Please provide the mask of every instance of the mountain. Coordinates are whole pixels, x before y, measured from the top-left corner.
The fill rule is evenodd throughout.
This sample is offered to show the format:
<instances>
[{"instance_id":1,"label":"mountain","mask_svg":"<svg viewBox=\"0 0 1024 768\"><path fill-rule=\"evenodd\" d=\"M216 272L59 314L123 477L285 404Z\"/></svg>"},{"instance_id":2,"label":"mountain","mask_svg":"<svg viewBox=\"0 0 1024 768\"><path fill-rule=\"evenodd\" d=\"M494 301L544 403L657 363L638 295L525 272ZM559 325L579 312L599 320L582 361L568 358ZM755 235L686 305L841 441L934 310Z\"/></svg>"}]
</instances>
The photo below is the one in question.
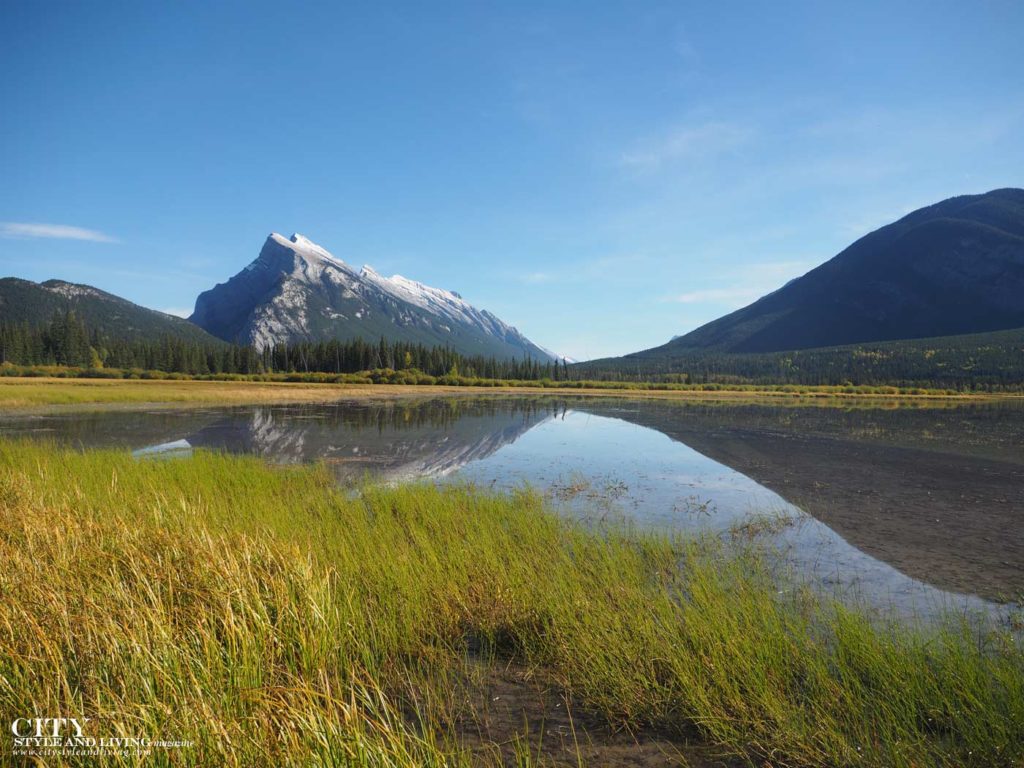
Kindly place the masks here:
<instances>
[{"instance_id":1,"label":"mountain","mask_svg":"<svg viewBox=\"0 0 1024 768\"><path fill-rule=\"evenodd\" d=\"M370 473L382 480L396 483L451 475L470 463L484 459L554 416L551 407L511 404L506 408L495 408L484 402L467 399L453 406L449 400L437 399L413 409L392 403L371 403L357 413L341 408L321 413L317 418L301 417L265 407L227 415L203 428L184 435L184 442L170 442L176 449L199 448L260 455L279 463L324 463L340 481L357 481Z\"/></svg>"},{"instance_id":2,"label":"mountain","mask_svg":"<svg viewBox=\"0 0 1024 768\"><path fill-rule=\"evenodd\" d=\"M1018 389L1024 377L1024 328L963 335L862 343L842 346L760 353L725 352L714 349L689 348L656 350L622 357L591 360L574 366L575 373L582 378L602 379L641 375L652 377L671 375L683 380L760 384L837 385L849 383L861 385L895 385L911 387Z\"/></svg>"},{"instance_id":3,"label":"mountain","mask_svg":"<svg viewBox=\"0 0 1024 768\"><path fill-rule=\"evenodd\" d=\"M267 239L257 259L227 281L199 295L191 321L224 340L264 347L269 344L309 340L361 338L370 341L383 337L431 346L448 345L464 355L481 355L507 358L528 356L546 362L554 357L492 314L474 307L453 292L430 287L398 275L385 278L366 266L359 270L332 256L328 251L297 233L288 239L274 232Z\"/></svg>"},{"instance_id":4,"label":"mountain","mask_svg":"<svg viewBox=\"0 0 1024 768\"><path fill-rule=\"evenodd\" d=\"M87 285L54 280L39 283L17 278L10 277L0 279L0 323L26 323L32 326L50 322L56 313L70 309L91 329L106 337L129 340L151 340L165 336L213 345L221 345L221 341L185 319L143 307L117 296Z\"/></svg>"},{"instance_id":5,"label":"mountain","mask_svg":"<svg viewBox=\"0 0 1024 768\"><path fill-rule=\"evenodd\" d=\"M721 352L771 352L881 341L978 333L1024 326L1024 189L999 189L985 194L955 197L917 211L860 239L822 265L751 304L662 345L626 358L672 357L684 350L713 350Z\"/></svg>"}]
</instances>

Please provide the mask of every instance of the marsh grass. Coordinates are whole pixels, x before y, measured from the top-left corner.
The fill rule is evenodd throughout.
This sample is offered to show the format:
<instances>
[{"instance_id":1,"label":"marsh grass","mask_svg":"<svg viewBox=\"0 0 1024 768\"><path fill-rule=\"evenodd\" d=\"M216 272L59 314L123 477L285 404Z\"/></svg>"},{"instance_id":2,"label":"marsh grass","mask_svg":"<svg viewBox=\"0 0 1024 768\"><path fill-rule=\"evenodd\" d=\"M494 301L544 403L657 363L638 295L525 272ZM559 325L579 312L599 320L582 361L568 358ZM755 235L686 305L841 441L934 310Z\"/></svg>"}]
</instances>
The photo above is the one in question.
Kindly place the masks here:
<instances>
[{"instance_id":1,"label":"marsh grass","mask_svg":"<svg viewBox=\"0 0 1024 768\"><path fill-rule=\"evenodd\" d=\"M136 461L123 452L78 452L22 441L0 443L0 714L91 716L91 729L101 734L189 740L191 748L156 753L152 764L258 766L301 765L461 765L499 760L500 750L469 752L453 724L466 715L466 658L542 670L584 708L613 726L699 739L758 764L900 766L1012 765L1024 758L1024 657L1009 634L954 622L934 631L879 626L855 612L797 589L781 594L754 549L715 540L684 540L617 529L584 528L554 515L531 492L495 495L464 487L404 486L337 489L324 468L271 468L255 459L205 453L174 461ZM512 746L518 765L546 762L527 733Z\"/></svg>"},{"instance_id":2,"label":"marsh grass","mask_svg":"<svg viewBox=\"0 0 1024 768\"><path fill-rule=\"evenodd\" d=\"M578 382L467 380L457 384L436 383L425 385L402 383L377 383L358 375L292 374L268 374L245 380L235 378L195 380L181 375L164 379L76 378L57 368L41 370L37 376L15 376L0 366L0 408L14 410L87 407L105 405L146 405L158 403L185 405L325 402L354 397L436 396L440 394L556 394L740 403L745 402L766 402L797 406L894 408L905 407L953 407L967 401L1012 398L1020 395L995 395L914 388L771 385L680 385L621 382Z\"/></svg>"},{"instance_id":3,"label":"marsh grass","mask_svg":"<svg viewBox=\"0 0 1024 768\"><path fill-rule=\"evenodd\" d=\"M0 377L0 406L11 411L47 407L75 407L101 405L143 405L162 403L178 405L290 403L321 402L338 399L347 393L359 395L373 389L366 385L344 385L316 383L207 381L174 380L68 379L50 378L44 379Z\"/></svg>"}]
</instances>

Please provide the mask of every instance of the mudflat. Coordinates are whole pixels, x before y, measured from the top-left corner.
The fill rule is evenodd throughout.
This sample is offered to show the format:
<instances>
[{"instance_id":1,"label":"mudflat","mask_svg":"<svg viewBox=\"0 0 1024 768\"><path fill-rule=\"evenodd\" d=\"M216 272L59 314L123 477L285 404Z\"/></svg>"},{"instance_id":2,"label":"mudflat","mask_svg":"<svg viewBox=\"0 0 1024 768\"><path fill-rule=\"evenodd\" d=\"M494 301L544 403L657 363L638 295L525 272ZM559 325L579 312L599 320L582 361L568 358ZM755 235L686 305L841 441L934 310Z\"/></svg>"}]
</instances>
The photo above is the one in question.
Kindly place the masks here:
<instances>
[{"instance_id":1,"label":"mudflat","mask_svg":"<svg viewBox=\"0 0 1024 768\"><path fill-rule=\"evenodd\" d=\"M737 409L681 409L640 407L632 414L618 416L654 428L768 487L823 522L863 552L884 561L912 577L944 589L999 600L1019 600L1024 592L1024 450L1020 438L1021 414L996 411L909 411L857 416L804 409L784 412L761 408Z\"/></svg>"}]
</instances>

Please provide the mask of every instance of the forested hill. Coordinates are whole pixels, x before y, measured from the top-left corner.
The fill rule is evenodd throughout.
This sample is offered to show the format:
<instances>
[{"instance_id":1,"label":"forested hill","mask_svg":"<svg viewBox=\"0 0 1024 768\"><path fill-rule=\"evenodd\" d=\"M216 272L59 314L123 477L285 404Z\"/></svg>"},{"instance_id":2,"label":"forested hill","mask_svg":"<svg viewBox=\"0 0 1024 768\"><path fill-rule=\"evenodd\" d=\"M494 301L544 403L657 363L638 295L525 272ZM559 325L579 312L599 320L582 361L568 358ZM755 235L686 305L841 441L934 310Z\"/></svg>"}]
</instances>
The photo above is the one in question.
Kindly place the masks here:
<instances>
[{"instance_id":1,"label":"forested hill","mask_svg":"<svg viewBox=\"0 0 1024 768\"><path fill-rule=\"evenodd\" d=\"M514 359L463 355L450 348L379 339L376 343L358 339L274 344L260 349L217 341L212 344L165 335L131 340L99 334L69 310L56 313L50 322L37 325L20 322L10 324L0 321L0 375L14 375L18 367L63 366L80 369L108 369L131 372L153 371L194 375L225 374L302 373L344 374L377 371L387 374L399 370L410 373L411 383L421 383L420 376L435 377L500 379L565 379L568 375L567 364L528 358Z\"/></svg>"},{"instance_id":2,"label":"forested hill","mask_svg":"<svg viewBox=\"0 0 1024 768\"><path fill-rule=\"evenodd\" d=\"M749 305L662 345L627 357L670 358L691 350L748 353L828 347L837 345L957 335L1024 327L1024 189L1000 189L985 194L955 197L917 211L856 241L828 262Z\"/></svg>"},{"instance_id":3,"label":"forested hill","mask_svg":"<svg viewBox=\"0 0 1024 768\"><path fill-rule=\"evenodd\" d=\"M932 386L968 389L1019 390L1024 380L1024 328L989 333L849 345L836 347L764 353L732 353L715 350L681 349L659 356L631 356L590 361L572 366L569 373L576 378L642 380L688 383L730 383L815 385L830 384Z\"/></svg>"},{"instance_id":4,"label":"forested hill","mask_svg":"<svg viewBox=\"0 0 1024 768\"><path fill-rule=\"evenodd\" d=\"M71 311L93 334L103 338L130 341L155 341L163 337L212 346L225 346L223 342L185 319L143 307L122 298L90 286L54 280L39 283L17 278L10 277L0 279L0 323L7 325L23 324L30 327L37 327L52 321L55 316Z\"/></svg>"}]
</instances>

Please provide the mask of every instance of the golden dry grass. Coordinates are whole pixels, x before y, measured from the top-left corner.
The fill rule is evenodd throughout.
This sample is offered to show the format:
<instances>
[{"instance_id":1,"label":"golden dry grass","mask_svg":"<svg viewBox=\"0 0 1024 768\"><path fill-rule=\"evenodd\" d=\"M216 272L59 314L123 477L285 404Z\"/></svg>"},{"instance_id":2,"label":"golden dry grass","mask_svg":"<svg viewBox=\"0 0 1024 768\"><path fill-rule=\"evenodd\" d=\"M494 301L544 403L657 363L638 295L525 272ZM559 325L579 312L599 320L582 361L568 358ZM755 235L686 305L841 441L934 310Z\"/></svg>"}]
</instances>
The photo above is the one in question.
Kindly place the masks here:
<instances>
[{"instance_id":1,"label":"golden dry grass","mask_svg":"<svg viewBox=\"0 0 1024 768\"><path fill-rule=\"evenodd\" d=\"M0 409L21 410L55 406L66 407L121 404L224 405L327 402L350 399L448 395L527 395L532 394L601 397L620 397L688 401L764 402L788 404L843 405L866 403L887 407L917 403L951 403L1012 397L1005 395L925 393L920 395L845 393L840 387L775 390L726 389L710 390L653 390L621 388L574 388L515 386L480 387L470 386L431 386L280 382L90 379L0 377Z\"/></svg>"}]
</instances>

